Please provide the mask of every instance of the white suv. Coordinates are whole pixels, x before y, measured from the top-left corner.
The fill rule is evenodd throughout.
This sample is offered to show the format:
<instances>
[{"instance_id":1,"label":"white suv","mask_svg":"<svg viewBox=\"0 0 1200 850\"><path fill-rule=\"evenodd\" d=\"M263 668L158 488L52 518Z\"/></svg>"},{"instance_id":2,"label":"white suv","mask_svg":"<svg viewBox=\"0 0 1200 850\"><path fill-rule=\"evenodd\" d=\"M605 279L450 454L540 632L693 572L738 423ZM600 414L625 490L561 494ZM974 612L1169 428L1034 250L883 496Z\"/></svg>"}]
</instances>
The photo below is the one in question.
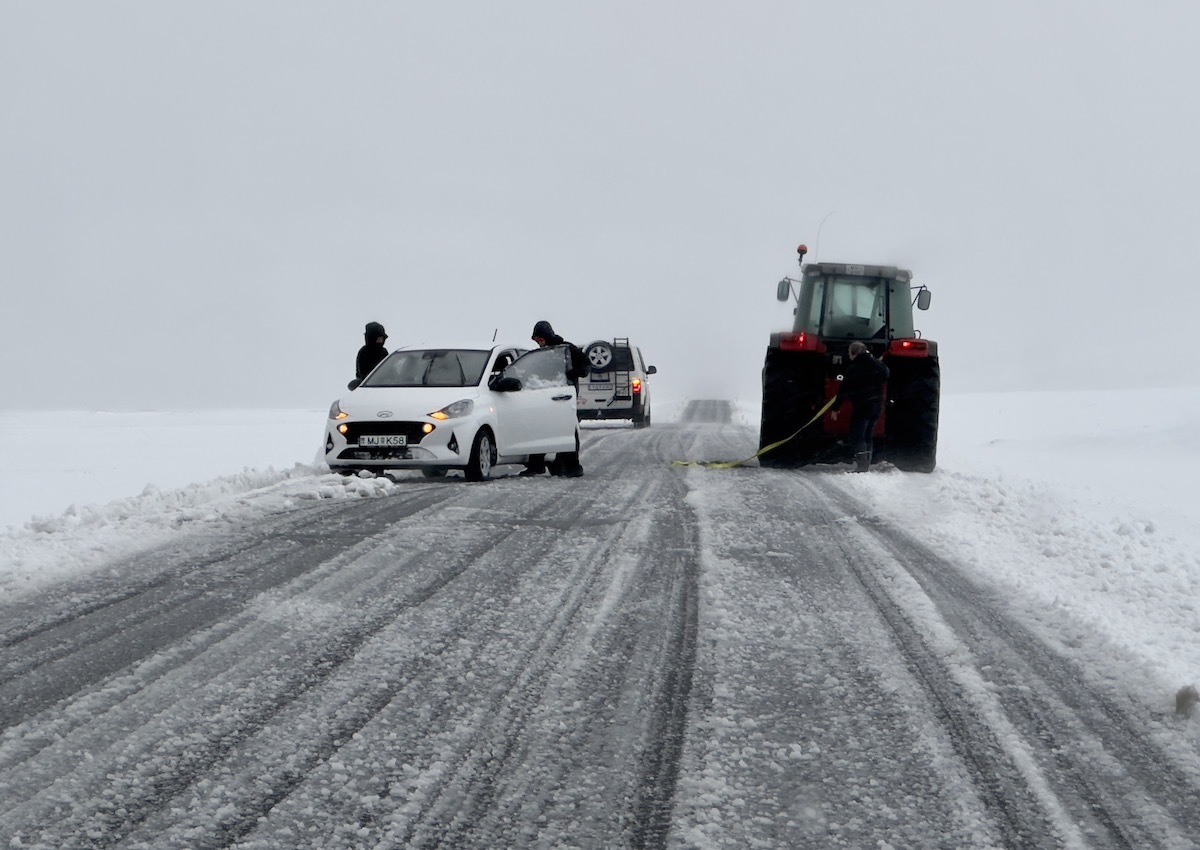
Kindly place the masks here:
<instances>
[{"instance_id":1,"label":"white suv","mask_svg":"<svg viewBox=\"0 0 1200 850\"><path fill-rule=\"evenodd\" d=\"M656 367L646 365L639 348L630 345L628 338L615 338L611 340L598 340L590 343L583 349L589 363L589 373L578 382L577 415L580 420L596 420L619 419L632 420L634 427L642 428L651 425L651 406L648 376L656 373Z\"/></svg>"}]
</instances>

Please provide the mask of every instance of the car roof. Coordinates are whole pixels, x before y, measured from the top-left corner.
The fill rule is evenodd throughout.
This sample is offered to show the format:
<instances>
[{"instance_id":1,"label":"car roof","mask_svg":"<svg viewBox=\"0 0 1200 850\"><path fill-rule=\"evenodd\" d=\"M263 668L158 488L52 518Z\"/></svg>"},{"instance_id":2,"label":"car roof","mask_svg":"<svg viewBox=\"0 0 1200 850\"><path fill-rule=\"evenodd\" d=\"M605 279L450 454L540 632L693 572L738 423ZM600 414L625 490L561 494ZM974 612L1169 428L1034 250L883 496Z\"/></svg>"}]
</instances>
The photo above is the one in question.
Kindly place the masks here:
<instances>
[{"instance_id":1,"label":"car roof","mask_svg":"<svg viewBox=\"0 0 1200 850\"><path fill-rule=\"evenodd\" d=\"M398 347L392 351L422 350L433 349L450 349L492 351L497 349L514 348L527 348L531 346L507 342L503 343L453 340L449 342L441 342L426 344L411 344Z\"/></svg>"}]
</instances>

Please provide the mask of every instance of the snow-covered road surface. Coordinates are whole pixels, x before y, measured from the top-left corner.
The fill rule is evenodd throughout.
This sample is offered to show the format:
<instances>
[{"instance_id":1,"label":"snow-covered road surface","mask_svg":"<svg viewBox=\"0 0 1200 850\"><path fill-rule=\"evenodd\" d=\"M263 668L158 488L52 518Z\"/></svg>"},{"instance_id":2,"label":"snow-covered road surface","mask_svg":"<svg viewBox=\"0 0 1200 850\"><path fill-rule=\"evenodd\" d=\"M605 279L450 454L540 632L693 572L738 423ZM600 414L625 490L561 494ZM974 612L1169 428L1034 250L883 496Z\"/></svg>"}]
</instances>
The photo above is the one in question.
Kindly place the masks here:
<instances>
[{"instance_id":1,"label":"snow-covered road surface","mask_svg":"<svg viewBox=\"0 0 1200 850\"><path fill-rule=\"evenodd\" d=\"M727 405L694 404L678 424L642 430L608 428L585 431L583 480L506 478L481 485L408 477L381 498L311 502L178 540L0 608L0 847L679 847L1193 847L1200 832L1200 764L1192 740L1150 714L1100 670L1089 669L921 541L920 528L899 529L867 508L852 477L835 470L712 470L671 466L672 459L741 458L753 452L757 434L730 423Z\"/></svg>"}]
</instances>

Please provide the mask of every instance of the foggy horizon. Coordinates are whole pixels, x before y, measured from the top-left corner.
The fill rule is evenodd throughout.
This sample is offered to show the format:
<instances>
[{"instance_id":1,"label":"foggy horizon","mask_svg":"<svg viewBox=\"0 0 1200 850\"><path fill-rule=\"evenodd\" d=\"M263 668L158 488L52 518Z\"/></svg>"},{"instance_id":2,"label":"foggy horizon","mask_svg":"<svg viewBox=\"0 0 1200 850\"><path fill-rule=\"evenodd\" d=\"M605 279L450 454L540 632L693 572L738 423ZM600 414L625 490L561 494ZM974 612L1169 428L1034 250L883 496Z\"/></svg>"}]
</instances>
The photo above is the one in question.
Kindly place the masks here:
<instances>
[{"instance_id":1,"label":"foggy horizon","mask_svg":"<svg viewBox=\"0 0 1200 850\"><path fill-rule=\"evenodd\" d=\"M4 410L326 408L350 379L366 321L383 322L390 347L474 338L524 340L540 318L576 344L625 336L642 349L663 395L714 398L754 397L770 332L791 327L791 306L774 300L777 280L798 274L795 245L806 242L810 260L902 265L933 292L932 309L916 315L918 329L941 347L943 393L1196 386L1197 376L1170 368L1190 354L1174 321L1200 311L1186 238L1200 226L1200 166L1188 146L1199 120L1193 92L1200 62L1191 43L1200 8L1180 2L1143 7L1111 2L958 7L924 2L820 7L621 2L579 9L542 2L440 6L189 3L158 6L62 2L0 6L0 247L6 300L0 344L5 370Z\"/></svg>"}]
</instances>

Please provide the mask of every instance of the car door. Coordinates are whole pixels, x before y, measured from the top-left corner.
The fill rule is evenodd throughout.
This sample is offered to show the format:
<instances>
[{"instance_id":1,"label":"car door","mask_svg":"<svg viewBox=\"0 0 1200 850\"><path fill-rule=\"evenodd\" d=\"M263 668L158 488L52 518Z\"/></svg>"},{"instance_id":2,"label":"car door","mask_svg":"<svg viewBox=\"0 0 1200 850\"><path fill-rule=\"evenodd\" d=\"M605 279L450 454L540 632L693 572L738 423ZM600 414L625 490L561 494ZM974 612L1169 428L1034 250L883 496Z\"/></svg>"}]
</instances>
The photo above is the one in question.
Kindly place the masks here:
<instances>
[{"instance_id":1,"label":"car door","mask_svg":"<svg viewBox=\"0 0 1200 850\"><path fill-rule=\"evenodd\" d=\"M558 346L533 350L519 358L504 370L503 376L517 379L522 386L518 391L494 392L500 452L507 455L551 452L573 450L577 419L575 388L567 378L567 349Z\"/></svg>"}]
</instances>

